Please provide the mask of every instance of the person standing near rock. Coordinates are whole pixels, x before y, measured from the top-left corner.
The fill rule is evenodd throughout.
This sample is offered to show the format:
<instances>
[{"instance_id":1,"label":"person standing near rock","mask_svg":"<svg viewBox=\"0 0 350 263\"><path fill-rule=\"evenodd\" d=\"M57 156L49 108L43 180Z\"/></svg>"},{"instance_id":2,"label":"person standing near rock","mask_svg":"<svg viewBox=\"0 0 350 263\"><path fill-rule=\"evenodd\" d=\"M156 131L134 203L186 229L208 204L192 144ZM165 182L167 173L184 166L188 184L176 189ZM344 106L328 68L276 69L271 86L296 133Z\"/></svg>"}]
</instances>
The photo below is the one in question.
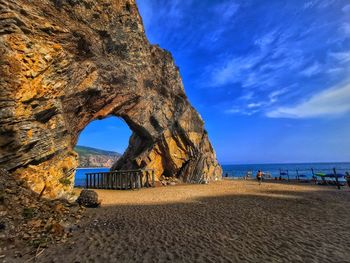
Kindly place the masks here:
<instances>
[{"instance_id":1,"label":"person standing near rock","mask_svg":"<svg viewBox=\"0 0 350 263\"><path fill-rule=\"evenodd\" d=\"M259 185L261 185L263 174L261 170L258 170L256 177L259 183Z\"/></svg>"}]
</instances>

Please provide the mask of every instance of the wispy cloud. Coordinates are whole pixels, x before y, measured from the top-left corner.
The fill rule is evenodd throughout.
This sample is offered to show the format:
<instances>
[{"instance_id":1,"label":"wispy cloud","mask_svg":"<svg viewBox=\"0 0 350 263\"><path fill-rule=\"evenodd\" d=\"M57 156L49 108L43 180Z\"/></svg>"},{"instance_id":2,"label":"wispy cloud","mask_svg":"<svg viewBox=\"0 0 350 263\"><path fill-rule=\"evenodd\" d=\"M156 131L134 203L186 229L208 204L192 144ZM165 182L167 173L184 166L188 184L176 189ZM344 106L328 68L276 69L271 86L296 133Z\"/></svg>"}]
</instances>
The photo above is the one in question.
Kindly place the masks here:
<instances>
[{"instance_id":1,"label":"wispy cloud","mask_svg":"<svg viewBox=\"0 0 350 263\"><path fill-rule=\"evenodd\" d=\"M304 9L310 8L314 7L317 3L317 1L307 1L304 5Z\"/></svg>"},{"instance_id":2,"label":"wispy cloud","mask_svg":"<svg viewBox=\"0 0 350 263\"><path fill-rule=\"evenodd\" d=\"M232 107L224 111L228 114L241 114L250 116L264 110L268 107L278 102L278 98L290 90L287 88L282 88L284 89L280 89L273 91L268 94L268 98L266 100L262 101L249 102L249 103L239 108L236 106L237 107ZM254 97L254 93L249 93L239 98L245 100L250 100Z\"/></svg>"},{"instance_id":3,"label":"wispy cloud","mask_svg":"<svg viewBox=\"0 0 350 263\"><path fill-rule=\"evenodd\" d=\"M213 50L227 31L231 29L234 24L234 19L241 6L234 1L230 0L209 3L205 5L207 7L201 15L196 14L197 8L200 8L202 1L198 0L171 0L167 1L159 0L137 0L145 26L147 35L151 42L159 44L164 48L172 47L172 52L180 51L183 53L187 51L190 52L196 48L200 47L204 49ZM166 43L166 45L161 44Z\"/></svg>"},{"instance_id":4,"label":"wispy cloud","mask_svg":"<svg viewBox=\"0 0 350 263\"><path fill-rule=\"evenodd\" d=\"M298 104L294 106L288 107L280 107L274 110L267 112L265 116L272 118L310 118L319 117L340 115L345 114L350 112L350 81L345 84L328 89L316 94L307 100Z\"/></svg>"},{"instance_id":5,"label":"wispy cloud","mask_svg":"<svg viewBox=\"0 0 350 263\"><path fill-rule=\"evenodd\" d=\"M202 47L211 50L215 48L215 44L222 38L222 36L234 26L234 20L235 16L239 11L240 5L234 1L228 0L215 5L214 6L210 15L211 19L204 22L203 20L202 24L203 32L205 31L199 44ZM212 43L212 45L208 45L208 43Z\"/></svg>"},{"instance_id":6,"label":"wispy cloud","mask_svg":"<svg viewBox=\"0 0 350 263\"><path fill-rule=\"evenodd\" d=\"M233 83L240 82L244 85L245 82L249 86L248 82L252 82L252 79L256 78L252 75L248 76L252 69L260 62L262 58L262 54L254 54L244 57L240 57L231 59L224 61L221 65L217 66L213 70L211 66L209 70L212 72L211 77L211 83L210 85L215 87Z\"/></svg>"},{"instance_id":7,"label":"wispy cloud","mask_svg":"<svg viewBox=\"0 0 350 263\"><path fill-rule=\"evenodd\" d=\"M310 0L312 1L307 1L304 5L304 9L313 8L315 7L320 8L326 8L333 4L336 1L334 0Z\"/></svg>"},{"instance_id":8,"label":"wispy cloud","mask_svg":"<svg viewBox=\"0 0 350 263\"><path fill-rule=\"evenodd\" d=\"M332 67L334 68L330 68L326 71L328 74L335 75L342 74L344 72L344 68L342 67Z\"/></svg>"},{"instance_id":9,"label":"wispy cloud","mask_svg":"<svg viewBox=\"0 0 350 263\"><path fill-rule=\"evenodd\" d=\"M263 35L259 38L257 38L254 42L255 45L259 46L261 50L265 50L268 47L276 40L278 33L277 29L272 31L267 33L268 34Z\"/></svg>"},{"instance_id":10,"label":"wispy cloud","mask_svg":"<svg viewBox=\"0 0 350 263\"><path fill-rule=\"evenodd\" d=\"M348 51L338 52L334 52L330 53L330 56L337 60L339 62L343 64L349 65L350 59L350 50Z\"/></svg>"},{"instance_id":11,"label":"wispy cloud","mask_svg":"<svg viewBox=\"0 0 350 263\"><path fill-rule=\"evenodd\" d=\"M239 100L246 100L244 101L251 100L255 95L256 94L252 91L250 91L243 94L243 95L239 97Z\"/></svg>"},{"instance_id":12,"label":"wispy cloud","mask_svg":"<svg viewBox=\"0 0 350 263\"><path fill-rule=\"evenodd\" d=\"M247 109L239 107L234 107L230 108L224 111L227 114L236 114L250 116L255 114L260 111L258 110L260 109Z\"/></svg>"},{"instance_id":13,"label":"wispy cloud","mask_svg":"<svg viewBox=\"0 0 350 263\"><path fill-rule=\"evenodd\" d=\"M341 28L346 37L350 37L350 23L343 23L342 27Z\"/></svg>"},{"instance_id":14,"label":"wispy cloud","mask_svg":"<svg viewBox=\"0 0 350 263\"><path fill-rule=\"evenodd\" d=\"M346 5L342 8L342 10L345 14L346 13L350 13L350 4Z\"/></svg>"},{"instance_id":15,"label":"wispy cloud","mask_svg":"<svg viewBox=\"0 0 350 263\"><path fill-rule=\"evenodd\" d=\"M224 113L228 114L232 114L241 113L241 109L240 109L236 107L233 107L224 111L226 112Z\"/></svg>"},{"instance_id":16,"label":"wispy cloud","mask_svg":"<svg viewBox=\"0 0 350 263\"><path fill-rule=\"evenodd\" d=\"M314 0L289 2L283 1L274 1L268 4L257 1L230 0L214 1L192 0L137 0L146 26L146 32L152 43L158 43L173 53L176 61L180 64L186 88L205 90L199 101L204 104L215 98L222 109L227 109L225 113L250 115L259 113L266 116L266 111L272 112L271 108L284 110L289 100L301 105L300 99L310 97L314 94L318 94L331 84L342 82L347 74L350 74L350 49L348 45L350 30L348 15L350 11L350 4L343 4L336 0Z\"/></svg>"},{"instance_id":17,"label":"wispy cloud","mask_svg":"<svg viewBox=\"0 0 350 263\"><path fill-rule=\"evenodd\" d=\"M303 70L301 72L302 75L309 77L319 74L322 70L321 64L317 63L319 62L314 62L313 64L307 67Z\"/></svg>"},{"instance_id":18,"label":"wispy cloud","mask_svg":"<svg viewBox=\"0 0 350 263\"><path fill-rule=\"evenodd\" d=\"M228 21L232 19L232 18L237 12L239 8L239 4L233 1L225 1L227 2L223 2L216 6L214 10L216 14L216 15L220 16L223 20Z\"/></svg>"},{"instance_id":19,"label":"wispy cloud","mask_svg":"<svg viewBox=\"0 0 350 263\"><path fill-rule=\"evenodd\" d=\"M269 97L269 105L273 104L273 103L277 102L279 96L280 96L288 92L289 89L288 88L284 88L282 89L281 89L274 91L271 92L268 97Z\"/></svg>"},{"instance_id":20,"label":"wispy cloud","mask_svg":"<svg viewBox=\"0 0 350 263\"><path fill-rule=\"evenodd\" d=\"M234 99L233 104L241 106L238 108L229 109L226 113L250 115L269 111L268 116L277 115L284 110L289 110L289 108L282 107L278 107L280 101L286 102L290 96L297 100L296 93L306 96L317 93L326 88L327 83L338 83L343 81L345 72L350 72L350 54L349 49L339 48L337 52L331 50L328 43L324 43L324 49L319 48L315 49L309 43L315 43L317 34L316 32L308 34L300 35L297 27L291 27L289 28L276 28L266 32L255 38L254 43L256 48L251 50L247 55L242 55L221 60L221 64L217 64L210 68L211 80L210 85L213 87L229 87L230 85L247 90L240 98ZM304 83L299 87L295 87L292 89L284 89L279 87L289 87L298 82ZM321 7L326 4L318 1L316 6ZM279 111L270 111L269 109L274 106ZM247 103L243 103L242 97L246 98ZM250 92L255 93L254 97ZM329 26L325 24L325 29ZM338 23L344 27L344 24ZM318 86L315 84L319 82Z\"/></svg>"},{"instance_id":21,"label":"wispy cloud","mask_svg":"<svg viewBox=\"0 0 350 263\"><path fill-rule=\"evenodd\" d=\"M258 108L262 106L264 104L262 103L250 103L246 106L251 109L254 108Z\"/></svg>"},{"instance_id":22,"label":"wispy cloud","mask_svg":"<svg viewBox=\"0 0 350 263\"><path fill-rule=\"evenodd\" d=\"M292 41L290 41L294 33L290 32L281 32L277 29L275 29L254 39L255 50L244 56L240 56L229 58L225 58L216 65L210 66L207 71L210 72L211 78L210 86L217 87L235 83L241 84L240 85L245 88L266 87L273 87L279 84L277 80L287 70L297 70L304 66L305 60L303 52L298 47L292 47Z\"/></svg>"}]
</instances>

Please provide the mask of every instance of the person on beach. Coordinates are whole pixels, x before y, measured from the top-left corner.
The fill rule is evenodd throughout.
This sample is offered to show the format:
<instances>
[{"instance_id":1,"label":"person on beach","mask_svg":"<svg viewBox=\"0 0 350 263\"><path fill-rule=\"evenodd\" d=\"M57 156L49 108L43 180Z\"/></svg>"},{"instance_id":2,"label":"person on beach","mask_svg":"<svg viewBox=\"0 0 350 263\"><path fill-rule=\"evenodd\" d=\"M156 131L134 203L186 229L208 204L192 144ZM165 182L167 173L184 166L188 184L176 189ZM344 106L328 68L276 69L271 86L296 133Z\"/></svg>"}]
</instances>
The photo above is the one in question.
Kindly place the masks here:
<instances>
[{"instance_id":1,"label":"person on beach","mask_svg":"<svg viewBox=\"0 0 350 263\"><path fill-rule=\"evenodd\" d=\"M263 175L262 171L258 170L258 172L256 176L257 179L259 183L260 186L261 184Z\"/></svg>"},{"instance_id":2,"label":"person on beach","mask_svg":"<svg viewBox=\"0 0 350 263\"><path fill-rule=\"evenodd\" d=\"M348 172L346 172L345 178L349 187L350 187L350 173Z\"/></svg>"}]
</instances>

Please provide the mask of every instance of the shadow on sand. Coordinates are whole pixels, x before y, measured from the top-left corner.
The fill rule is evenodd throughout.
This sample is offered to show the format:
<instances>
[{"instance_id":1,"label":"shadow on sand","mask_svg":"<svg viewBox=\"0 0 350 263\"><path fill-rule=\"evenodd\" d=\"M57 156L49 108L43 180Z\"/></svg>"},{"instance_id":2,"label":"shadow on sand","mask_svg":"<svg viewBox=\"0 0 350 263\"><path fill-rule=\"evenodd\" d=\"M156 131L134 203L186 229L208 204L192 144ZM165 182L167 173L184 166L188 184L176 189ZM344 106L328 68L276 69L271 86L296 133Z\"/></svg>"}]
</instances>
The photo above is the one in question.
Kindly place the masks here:
<instances>
[{"instance_id":1,"label":"shadow on sand","mask_svg":"<svg viewBox=\"0 0 350 263\"><path fill-rule=\"evenodd\" d=\"M196 198L181 202L162 204L136 205L112 205L88 211L88 216L66 244L55 248L50 248L39 258L39 262L350 262L350 231L348 227L350 222L350 190L338 191L328 187L324 188L316 187L310 191L280 190L263 185L257 193L233 194ZM191 186L181 186L179 193L184 189L191 188ZM146 194L150 190L138 191L140 195ZM248 181L247 186L257 183Z\"/></svg>"}]
</instances>

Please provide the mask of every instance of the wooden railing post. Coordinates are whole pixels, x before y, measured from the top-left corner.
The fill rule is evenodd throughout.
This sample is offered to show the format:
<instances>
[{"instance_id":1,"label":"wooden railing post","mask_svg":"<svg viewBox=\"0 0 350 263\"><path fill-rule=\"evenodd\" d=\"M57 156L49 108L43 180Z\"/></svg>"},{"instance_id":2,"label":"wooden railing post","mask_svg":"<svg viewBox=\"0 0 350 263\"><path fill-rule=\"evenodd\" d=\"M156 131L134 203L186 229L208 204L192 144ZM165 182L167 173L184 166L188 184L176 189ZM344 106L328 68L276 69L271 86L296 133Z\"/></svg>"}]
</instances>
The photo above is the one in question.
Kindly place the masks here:
<instances>
[{"instance_id":1,"label":"wooden railing post","mask_svg":"<svg viewBox=\"0 0 350 263\"><path fill-rule=\"evenodd\" d=\"M134 172L130 172L130 189L133 190L134 188L134 184L133 183L134 181L133 180Z\"/></svg>"},{"instance_id":2,"label":"wooden railing post","mask_svg":"<svg viewBox=\"0 0 350 263\"><path fill-rule=\"evenodd\" d=\"M133 172L129 172L129 179L130 189L133 190L134 189L133 186L133 182L132 178L133 176Z\"/></svg>"},{"instance_id":3,"label":"wooden railing post","mask_svg":"<svg viewBox=\"0 0 350 263\"><path fill-rule=\"evenodd\" d=\"M148 189L149 185L149 171L146 171L146 186Z\"/></svg>"},{"instance_id":4,"label":"wooden railing post","mask_svg":"<svg viewBox=\"0 0 350 263\"><path fill-rule=\"evenodd\" d=\"M121 189L121 173L119 172L117 173L118 177L118 189Z\"/></svg>"},{"instance_id":5,"label":"wooden railing post","mask_svg":"<svg viewBox=\"0 0 350 263\"><path fill-rule=\"evenodd\" d=\"M118 184L118 172L115 172L115 189L118 189L119 185Z\"/></svg>"},{"instance_id":6,"label":"wooden railing post","mask_svg":"<svg viewBox=\"0 0 350 263\"><path fill-rule=\"evenodd\" d=\"M85 173L85 188L106 189L123 189L123 190L147 187L155 187L155 170L143 170L138 170L114 171L109 172L89 173Z\"/></svg>"},{"instance_id":7,"label":"wooden railing post","mask_svg":"<svg viewBox=\"0 0 350 263\"><path fill-rule=\"evenodd\" d=\"M114 172L114 189L118 189L118 177L117 172Z\"/></svg>"},{"instance_id":8,"label":"wooden railing post","mask_svg":"<svg viewBox=\"0 0 350 263\"><path fill-rule=\"evenodd\" d=\"M137 170L134 174L135 186L135 188L139 189L139 182L138 178L138 174Z\"/></svg>"},{"instance_id":9,"label":"wooden railing post","mask_svg":"<svg viewBox=\"0 0 350 263\"><path fill-rule=\"evenodd\" d=\"M122 172L122 189L125 189L125 183L126 179L125 172Z\"/></svg>"},{"instance_id":10,"label":"wooden railing post","mask_svg":"<svg viewBox=\"0 0 350 263\"><path fill-rule=\"evenodd\" d=\"M140 188L143 188L143 173L140 169L139 172L139 178L140 182L139 180L140 184Z\"/></svg>"},{"instance_id":11,"label":"wooden railing post","mask_svg":"<svg viewBox=\"0 0 350 263\"><path fill-rule=\"evenodd\" d=\"M128 178L127 174L128 176L127 172L123 172L123 180L124 178L123 183L124 181L123 185L123 189L126 190L127 188L128 182Z\"/></svg>"}]
</instances>

